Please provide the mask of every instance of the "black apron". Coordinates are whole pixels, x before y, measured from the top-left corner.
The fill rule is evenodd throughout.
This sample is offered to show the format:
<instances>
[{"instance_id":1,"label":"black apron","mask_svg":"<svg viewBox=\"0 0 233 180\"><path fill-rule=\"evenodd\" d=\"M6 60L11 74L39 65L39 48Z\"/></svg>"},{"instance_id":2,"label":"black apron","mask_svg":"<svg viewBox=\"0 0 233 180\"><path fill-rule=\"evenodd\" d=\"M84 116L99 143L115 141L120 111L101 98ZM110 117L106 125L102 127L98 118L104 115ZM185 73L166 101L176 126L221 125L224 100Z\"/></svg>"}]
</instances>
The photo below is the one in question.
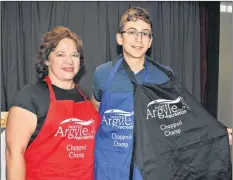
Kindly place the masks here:
<instances>
[{"instance_id":1,"label":"black apron","mask_svg":"<svg viewBox=\"0 0 233 180\"><path fill-rule=\"evenodd\" d=\"M134 108L135 116L133 152L131 162L130 175L130 179L134 179L134 165L138 168L144 180L230 180L232 172L231 166L229 140L227 131L225 126L218 121L198 102L192 96L176 79L172 73L153 61L150 62L164 72L170 79L167 83L160 85L145 83L141 85L137 84L136 80L127 63L124 61L124 65L129 78L134 86Z\"/></svg>"}]
</instances>

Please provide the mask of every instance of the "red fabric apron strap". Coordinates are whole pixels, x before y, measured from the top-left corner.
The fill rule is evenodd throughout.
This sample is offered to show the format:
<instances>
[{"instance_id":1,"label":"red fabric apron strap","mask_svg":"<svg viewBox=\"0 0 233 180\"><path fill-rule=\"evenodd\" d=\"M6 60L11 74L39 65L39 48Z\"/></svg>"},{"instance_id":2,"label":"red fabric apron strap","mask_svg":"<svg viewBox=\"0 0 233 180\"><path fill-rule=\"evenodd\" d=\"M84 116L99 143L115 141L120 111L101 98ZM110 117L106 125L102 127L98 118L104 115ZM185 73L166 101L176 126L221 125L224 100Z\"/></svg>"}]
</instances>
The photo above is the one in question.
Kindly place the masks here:
<instances>
[{"instance_id":1,"label":"red fabric apron strap","mask_svg":"<svg viewBox=\"0 0 233 180\"><path fill-rule=\"evenodd\" d=\"M56 98L54 92L52 88L52 84L50 79L47 75L45 78L46 83L47 82L50 93L50 99L55 100L56 100ZM79 88L77 84L75 84L75 85L79 92L84 98L86 101L88 99L82 92L80 88Z\"/></svg>"},{"instance_id":2,"label":"red fabric apron strap","mask_svg":"<svg viewBox=\"0 0 233 180\"><path fill-rule=\"evenodd\" d=\"M50 100L56 100L55 94L52 88L52 84L50 79L47 75L45 78L46 83L47 82L50 94Z\"/></svg>"}]
</instances>

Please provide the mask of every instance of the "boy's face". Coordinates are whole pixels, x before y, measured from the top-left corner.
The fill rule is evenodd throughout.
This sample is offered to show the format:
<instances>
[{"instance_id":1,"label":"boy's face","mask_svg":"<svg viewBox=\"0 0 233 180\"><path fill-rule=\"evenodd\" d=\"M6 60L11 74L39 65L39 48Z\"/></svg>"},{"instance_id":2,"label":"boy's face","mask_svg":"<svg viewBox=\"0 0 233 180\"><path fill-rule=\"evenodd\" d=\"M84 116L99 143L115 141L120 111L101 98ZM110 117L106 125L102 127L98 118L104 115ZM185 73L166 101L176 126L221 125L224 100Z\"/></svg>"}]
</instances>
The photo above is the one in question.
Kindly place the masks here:
<instances>
[{"instance_id":1,"label":"boy's face","mask_svg":"<svg viewBox=\"0 0 233 180\"><path fill-rule=\"evenodd\" d=\"M118 33L116 37L117 37L117 41L119 45L122 45L123 51L125 53L130 56L134 58L142 58L144 57L146 52L151 46L152 41L152 37L151 36L147 36L151 34L151 29L150 24L147 23L139 19L139 20L132 22L134 21L130 21L126 23L125 23L124 27L122 31L123 32L122 34Z\"/></svg>"}]
</instances>

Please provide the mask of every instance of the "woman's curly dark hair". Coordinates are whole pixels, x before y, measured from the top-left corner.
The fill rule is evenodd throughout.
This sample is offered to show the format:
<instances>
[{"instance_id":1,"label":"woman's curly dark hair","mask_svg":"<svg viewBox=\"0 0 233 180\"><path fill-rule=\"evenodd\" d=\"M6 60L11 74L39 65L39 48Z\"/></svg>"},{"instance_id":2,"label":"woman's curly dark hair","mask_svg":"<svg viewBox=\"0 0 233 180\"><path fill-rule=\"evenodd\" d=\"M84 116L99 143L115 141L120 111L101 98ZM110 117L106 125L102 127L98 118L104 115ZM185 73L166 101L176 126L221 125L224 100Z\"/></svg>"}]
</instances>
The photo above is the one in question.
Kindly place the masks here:
<instances>
[{"instance_id":1,"label":"woman's curly dark hair","mask_svg":"<svg viewBox=\"0 0 233 180\"><path fill-rule=\"evenodd\" d=\"M37 61L35 65L37 76L40 80L43 80L48 74L48 67L45 63L46 60L48 60L49 54L54 50L61 40L65 38L69 38L73 40L76 43L77 49L80 55L80 67L83 67L84 63L84 58L82 42L81 38L75 33L68 28L67 27L59 26L58 26L53 29L53 30L46 33L44 35L42 38L39 50L38 51L36 58Z\"/></svg>"}]
</instances>

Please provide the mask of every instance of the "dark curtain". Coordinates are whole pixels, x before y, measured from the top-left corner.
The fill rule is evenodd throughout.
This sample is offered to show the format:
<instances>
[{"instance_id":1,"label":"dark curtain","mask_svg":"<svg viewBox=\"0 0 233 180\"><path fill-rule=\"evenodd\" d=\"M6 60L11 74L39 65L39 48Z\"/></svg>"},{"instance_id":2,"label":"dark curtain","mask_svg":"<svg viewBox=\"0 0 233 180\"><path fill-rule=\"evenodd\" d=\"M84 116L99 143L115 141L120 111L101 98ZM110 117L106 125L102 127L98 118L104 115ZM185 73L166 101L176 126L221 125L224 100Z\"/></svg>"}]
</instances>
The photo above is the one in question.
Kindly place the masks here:
<instances>
[{"instance_id":1,"label":"dark curtain","mask_svg":"<svg viewBox=\"0 0 233 180\"><path fill-rule=\"evenodd\" d=\"M149 52L153 60L171 67L178 78L199 102L200 100L200 66L200 27L199 6L199 2L60 2L2 2L1 11L2 24L1 41L2 48L1 61L2 70L1 73L1 89L2 93L1 104L1 111L8 111L16 94L26 84L36 83L36 72L34 66L34 62L39 45L41 36L46 32L59 25L67 26L82 37L84 48L84 54L86 62L84 71L82 69L83 75L78 77L80 86L90 94L92 86L93 75L96 67L101 64L111 60L117 56L116 32L117 34L120 19L124 12L131 7L139 6L148 9L153 20L153 28L154 38L152 47Z\"/></svg>"},{"instance_id":2,"label":"dark curtain","mask_svg":"<svg viewBox=\"0 0 233 180\"><path fill-rule=\"evenodd\" d=\"M206 103L206 98L205 93L206 89L207 73L207 52L206 54L207 50L207 17L206 11L203 3L200 3L200 13L201 33L200 38L201 36L201 78L201 102L204 106Z\"/></svg>"},{"instance_id":3,"label":"dark curtain","mask_svg":"<svg viewBox=\"0 0 233 180\"><path fill-rule=\"evenodd\" d=\"M217 118L218 96L218 88L219 66L219 49L220 27L220 2L200 2L200 6L201 28L201 63L202 75L201 73L202 79L202 88L201 92L202 102L204 106L213 116Z\"/></svg>"}]
</instances>

